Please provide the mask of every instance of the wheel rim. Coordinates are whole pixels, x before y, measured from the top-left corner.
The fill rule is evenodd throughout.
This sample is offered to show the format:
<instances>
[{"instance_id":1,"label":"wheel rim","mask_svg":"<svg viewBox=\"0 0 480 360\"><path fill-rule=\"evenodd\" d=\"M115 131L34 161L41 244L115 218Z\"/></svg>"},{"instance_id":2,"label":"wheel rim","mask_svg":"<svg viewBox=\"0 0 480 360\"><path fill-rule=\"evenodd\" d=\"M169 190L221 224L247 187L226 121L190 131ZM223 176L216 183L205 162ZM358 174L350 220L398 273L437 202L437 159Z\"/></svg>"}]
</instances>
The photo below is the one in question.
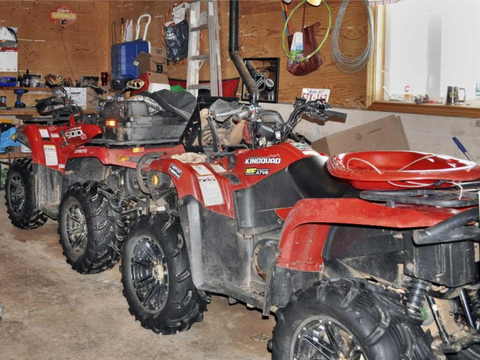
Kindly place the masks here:
<instances>
[{"instance_id":1,"label":"wheel rim","mask_svg":"<svg viewBox=\"0 0 480 360\"><path fill-rule=\"evenodd\" d=\"M308 319L301 324L295 333L293 351L293 359L298 360L302 359L335 360L343 359L344 360L367 360L365 353L352 333L331 319L326 317L317 317Z\"/></svg>"},{"instance_id":2,"label":"wheel rim","mask_svg":"<svg viewBox=\"0 0 480 360\"><path fill-rule=\"evenodd\" d=\"M22 213L24 207L25 199L25 187L22 179L19 174L14 174L11 179L9 185L9 199L10 207L14 214L18 216Z\"/></svg>"},{"instance_id":3,"label":"wheel rim","mask_svg":"<svg viewBox=\"0 0 480 360\"><path fill-rule=\"evenodd\" d=\"M68 206L66 214L66 231L68 239L68 244L72 251L73 255L77 258L85 252L87 244L88 233L86 219L83 209L79 204L75 202Z\"/></svg>"},{"instance_id":4,"label":"wheel rim","mask_svg":"<svg viewBox=\"0 0 480 360\"><path fill-rule=\"evenodd\" d=\"M142 238L135 244L131 261L131 278L136 296L142 306L146 311L155 313L163 309L167 300L169 287L168 276L168 269L164 252L156 242L149 238Z\"/></svg>"}]
</instances>

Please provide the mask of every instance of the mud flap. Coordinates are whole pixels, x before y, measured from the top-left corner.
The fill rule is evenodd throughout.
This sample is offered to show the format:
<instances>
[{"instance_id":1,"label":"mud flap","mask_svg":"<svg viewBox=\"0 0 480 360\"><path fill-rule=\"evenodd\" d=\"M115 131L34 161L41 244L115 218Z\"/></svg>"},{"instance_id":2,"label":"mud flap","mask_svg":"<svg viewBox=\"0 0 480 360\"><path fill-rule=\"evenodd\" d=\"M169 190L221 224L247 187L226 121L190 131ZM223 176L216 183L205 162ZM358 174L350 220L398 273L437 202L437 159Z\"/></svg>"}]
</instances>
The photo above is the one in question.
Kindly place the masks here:
<instances>
[{"instance_id":1,"label":"mud flap","mask_svg":"<svg viewBox=\"0 0 480 360\"><path fill-rule=\"evenodd\" d=\"M36 192L36 207L50 217L56 220L58 215L60 200L61 200L62 182L63 177L62 173L44 166L36 164L33 164L33 173L35 178Z\"/></svg>"}]
</instances>

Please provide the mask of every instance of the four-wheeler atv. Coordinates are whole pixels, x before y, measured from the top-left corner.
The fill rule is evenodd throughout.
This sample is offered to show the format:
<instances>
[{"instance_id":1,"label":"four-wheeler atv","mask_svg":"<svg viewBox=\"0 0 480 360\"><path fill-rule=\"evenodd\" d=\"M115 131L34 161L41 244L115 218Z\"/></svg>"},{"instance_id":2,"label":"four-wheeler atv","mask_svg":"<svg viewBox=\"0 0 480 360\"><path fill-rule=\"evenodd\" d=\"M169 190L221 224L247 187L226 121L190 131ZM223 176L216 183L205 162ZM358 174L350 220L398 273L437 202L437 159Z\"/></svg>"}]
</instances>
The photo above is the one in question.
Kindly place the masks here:
<instances>
[{"instance_id":1,"label":"four-wheeler atv","mask_svg":"<svg viewBox=\"0 0 480 360\"><path fill-rule=\"evenodd\" d=\"M146 212L146 200L137 181L136 169L160 154L176 155L184 152L183 146L179 145L179 140L196 105L195 97L187 93L174 93L165 90L160 92L107 101L99 116L84 116L79 108L68 98L57 77L49 75L45 78L49 86L60 90L60 96L55 96L38 102L37 109L42 117L28 121L18 129L17 140L31 149L33 158L17 160L9 169L6 181L6 205L12 224L21 229L34 229L43 225L49 217L58 220L60 239L68 263L76 270L82 273L96 273L112 267L118 262L126 228L138 215Z\"/></svg>"},{"instance_id":2,"label":"four-wheeler atv","mask_svg":"<svg viewBox=\"0 0 480 360\"><path fill-rule=\"evenodd\" d=\"M239 301L262 310L265 316L275 312L277 321L270 346L274 359L405 359L418 360L435 359L437 355L451 359L480 359L480 314L478 250L475 242L480 240L478 197L480 165L447 157L413 152L368 152L329 157L318 153L305 144L286 141L295 124L305 115L312 121L323 121L335 114L322 102L298 100L287 122L274 112L262 117L262 109L255 105L245 107L235 103L216 103L210 109L211 119L222 121L227 117L249 120L252 141L251 148L220 148L201 163L165 154L142 169L148 174L142 187L150 196L150 213L138 217L131 228L122 251L122 281L131 314L146 328L162 334L170 334L189 329L192 324L201 320L211 293L227 295L232 302ZM187 131L191 138L184 140L186 151L198 151L199 122L191 121Z\"/></svg>"}]
</instances>

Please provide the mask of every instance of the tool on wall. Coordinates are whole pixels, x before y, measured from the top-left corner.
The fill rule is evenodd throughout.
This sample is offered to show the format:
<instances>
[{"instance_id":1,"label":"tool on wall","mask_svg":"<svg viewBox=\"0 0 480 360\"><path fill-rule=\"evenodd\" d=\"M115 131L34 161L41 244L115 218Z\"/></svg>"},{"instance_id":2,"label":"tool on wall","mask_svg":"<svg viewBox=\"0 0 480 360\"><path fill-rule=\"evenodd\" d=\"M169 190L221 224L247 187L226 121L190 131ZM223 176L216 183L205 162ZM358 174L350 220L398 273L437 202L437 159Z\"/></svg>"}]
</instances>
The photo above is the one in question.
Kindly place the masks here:
<instances>
[{"instance_id":1,"label":"tool on wall","mask_svg":"<svg viewBox=\"0 0 480 360\"><path fill-rule=\"evenodd\" d=\"M288 12L287 5L285 2L285 0L280 0L281 5L282 9L283 19L284 17L284 23L286 23L289 16ZM287 24L287 36L290 36L291 31L290 26L291 25ZM291 2L291 1L292 0L288 1Z\"/></svg>"},{"instance_id":2,"label":"tool on wall","mask_svg":"<svg viewBox=\"0 0 480 360\"><path fill-rule=\"evenodd\" d=\"M15 103L15 108L24 108L26 107L25 103L21 102L21 100L22 96L26 93L28 93L28 90L24 89L15 89L14 92L17 96L17 100Z\"/></svg>"},{"instance_id":3,"label":"tool on wall","mask_svg":"<svg viewBox=\"0 0 480 360\"><path fill-rule=\"evenodd\" d=\"M133 19L129 19L131 20L127 20L125 24L125 42L128 42L133 41ZM140 32L139 27L140 26L138 22L139 20L140 22L141 17L146 15L142 15L138 20L137 22L136 29L136 39L137 41ZM147 30L150 22L150 19L147 24L145 30Z\"/></svg>"},{"instance_id":4,"label":"tool on wall","mask_svg":"<svg viewBox=\"0 0 480 360\"><path fill-rule=\"evenodd\" d=\"M284 25L282 36L282 40L284 52L289 59L287 63L287 70L294 75L299 76L306 75L316 70L322 65L323 61L319 52L325 43L329 35L331 27L331 11L329 6L325 1L321 1L327 11L329 21L327 30L322 42L318 44L315 34L315 29L321 25L318 22L309 26L305 26L307 3L311 2L308 0L304 0L293 9ZM287 45L287 34L288 26L293 15L301 6L304 6L302 27L300 31L296 32L288 37L288 48Z\"/></svg>"},{"instance_id":5,"label":"tool on wall","mask_svg":"<svg viewBox=\"0 0 480 360\"><path fill-rule=\"evenodd\" d=\"M198 97L198 89L210 89L210 96L223 96L222 79L222 73L220 53L220 44L218 14L218 5L216 0L202 0L191 3L190 11L190 39L188 45L187 91ZM205 61L209 61L210 69L210 83L199 83L199 73L201 68ZM202 29L208 29L208 44L209 54L200 54L200 33ZM207 3L207 11L201 11L201 3Z\"/></svg>"},{"instance_id":6,"label":"tool on wall","mask_svg":"<svg viewBox=\"0 0 480 360\"><path fill-rule=\"evenodd\" d=\"M117 43L116 38L116 21L113 21L112 24L112 30L111 28L112 36L112 44L110 45L115 45Z\"/></svg>"},{"instance_id":7,"label":"tool on wall","mask_svg":"<svg viewBox=\"0 0 480 360\"><path fill-rule=\"evenodd\" d=\"M124 40L124 30L125 22L123 17L122 16L120 23L120 40L123 44Z\"/></svg>"},{"instance_id":8,"label":"tool on wall","mask_svg":"<svg viewBox=\"0 0 480 360\"><path fill-rule=\"evenodd\" d=\"M374 43L374 22L373 13L368 0L362 0L367 10L368 18L368 42L362 54L356 57L352 57L344 55L339 48L340 30L346 10L350 0L344 0L339 9L332 34L332 56L335 64L338 69L345 73L350 74L356 73L363 69L368 62L373 53Z\"/></svg>"}]
</instances>

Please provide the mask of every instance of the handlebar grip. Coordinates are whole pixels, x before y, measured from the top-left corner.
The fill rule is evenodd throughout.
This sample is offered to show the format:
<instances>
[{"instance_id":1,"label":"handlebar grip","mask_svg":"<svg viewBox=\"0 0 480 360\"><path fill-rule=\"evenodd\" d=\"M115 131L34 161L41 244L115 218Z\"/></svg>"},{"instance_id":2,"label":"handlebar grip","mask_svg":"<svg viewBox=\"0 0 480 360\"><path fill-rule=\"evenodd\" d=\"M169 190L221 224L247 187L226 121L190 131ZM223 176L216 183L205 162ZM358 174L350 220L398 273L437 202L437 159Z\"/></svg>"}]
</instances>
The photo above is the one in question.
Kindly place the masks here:
<instances>
[{"instance_id":1,"label":"handlebar grip","mask_svg":"<svg viewBox=\"0 0 480 360\"><path fill-rule=\"evenodd\" d=\"M458 139L459 138L453 137L453 140L458 147L463 153L467 153L467 151L465 147L463 145Z\"/></svg>"},{"instance_id":2,"label":"handlebar grip","mask_svg":"<svg viewBox=\"0 0 480 360\"><path fill-rule=\"evenodd\" d=\"M326 110L326 115L329 116L336 117L344 119L348 118L346 113L338 112L339 111Z\"/></svg>"},{"instance_id":3,"label":"handlebar grip","mask_svg":"<svg viewBox=\"0 0 480 360\"><path fill-rule=\"evenodd\" d=\"M237 115L239 119L249 118L251 115L251 110L248 108L244 107Z\"/></svg>"}]
</instances>

